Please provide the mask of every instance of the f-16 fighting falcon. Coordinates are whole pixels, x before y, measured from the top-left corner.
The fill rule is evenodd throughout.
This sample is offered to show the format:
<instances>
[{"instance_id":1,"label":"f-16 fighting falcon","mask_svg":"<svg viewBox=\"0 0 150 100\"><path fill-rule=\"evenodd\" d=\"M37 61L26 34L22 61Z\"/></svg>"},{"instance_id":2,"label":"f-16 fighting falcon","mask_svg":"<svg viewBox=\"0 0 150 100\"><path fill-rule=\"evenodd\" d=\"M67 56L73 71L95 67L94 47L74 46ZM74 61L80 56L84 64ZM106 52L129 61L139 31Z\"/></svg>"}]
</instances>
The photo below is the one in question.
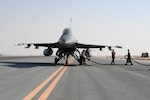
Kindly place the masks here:
<instances>
[{"instance_id":1,"label":"f-16 fighting falcon","mask_svg":"<svg viewBox=\"0 0 150 100\"><path fill-rule=\"evenodd\" d=\"M43 54L46 56L51 56L53 53L53 48L58 48L57 53L56 51L55 64L59 63L57 62L61 60L60 59L64 58L65 59L65 63L67 66L68 62L68 58L70 55L74 57L79 63L80 64L82 65L83 64L82 61L79 56L80 55L80 51L78 50L79 48L84 49L86 49L86 53L87 52L89 48L100 48L98 49L102 50L102 48L108 47L108 48L110 51L112 47L119 48L123 48L120 46L109 46L99 45L83 44L78 42L74 37L72 33L71 28L65 28L63 31L62 35L61 36L58 41L59 42L51 43L23 43L15 44L19 46L22 45L27 45L26 48L28 48L32 45L36 47L34 48L37 49L40 47L46 47L48 48L44 50Z\"/></svg>"}]
</instances>

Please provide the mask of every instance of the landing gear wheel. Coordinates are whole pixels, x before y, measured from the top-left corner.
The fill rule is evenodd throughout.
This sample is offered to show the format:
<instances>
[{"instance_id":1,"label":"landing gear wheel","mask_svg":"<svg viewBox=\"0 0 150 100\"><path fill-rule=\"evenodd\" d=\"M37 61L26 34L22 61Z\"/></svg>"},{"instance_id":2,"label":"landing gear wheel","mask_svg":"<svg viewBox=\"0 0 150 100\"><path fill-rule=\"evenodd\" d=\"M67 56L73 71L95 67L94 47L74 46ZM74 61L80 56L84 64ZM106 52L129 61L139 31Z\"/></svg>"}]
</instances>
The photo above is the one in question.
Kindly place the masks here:
<instances>
[{"instance_id":1,"label":"landing gear wheel","mask_svg":"<svg viewBox=\"0 0 150 100\"><path fill-rule=\"evenodd\" d=\"M55 58L55 64L57 64L57 58Z\"/></svg>"},{"instance_id":2,"label":"landing gear wheel","mask_svg":"<svg viewBox=\"0 0 150 100\"><path fill-rule=\"evenodd\" d=\"M79 65L82 65L82 60L81 59L82 58L78 59Z\"/></svg>"},{"instance_id":3,"label":"landing gear wheel","mask_svg":"<svg viewBox=\"0 0 150 100\"><path fill-rule=\"evenodd\" d=\"M66 65L68 65L68 60L66 60Z\"/></svg>"}]
</instances>

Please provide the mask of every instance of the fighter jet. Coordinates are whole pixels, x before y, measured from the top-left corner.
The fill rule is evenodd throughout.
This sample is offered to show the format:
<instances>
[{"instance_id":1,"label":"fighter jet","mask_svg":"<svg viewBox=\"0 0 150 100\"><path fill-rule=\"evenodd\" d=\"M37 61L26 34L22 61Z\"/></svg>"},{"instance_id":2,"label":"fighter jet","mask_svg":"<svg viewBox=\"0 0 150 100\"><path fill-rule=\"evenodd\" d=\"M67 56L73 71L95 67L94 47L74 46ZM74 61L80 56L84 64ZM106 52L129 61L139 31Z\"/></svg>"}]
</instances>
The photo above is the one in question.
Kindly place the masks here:
<instances>
[{"instance_id":1,"label":"fighter jet","mask_svg":"<svg viewBox=\"0 0 150 100\"><path fill-rule=\"evenodd\" d=\"M44 50L43 54L46 56L51 56L53 53L53 48L58 48L57 53L56 51L55 64L57 64L63 57L65 60L65 64L68 65L68 59L70 55L74 57L79 63L80 64L82 65L83 64L81 59L80 58L80 53L79 49L81 48L82 49L87 49L84 51L88 51L89 48L100 48L98 49L102 50L102 48L108 47L108 48L110 51L112 47L119 48L123 48L120 46L109 46L99 45L83 44L78 42L74 37L70 28L65 28L63 31L62 35L61 36L58 41L59 42L51 43L21 43L15 44L18 46L22 45L26 45L25 49L26 48L30 48L31 45L35 46L35 49L38 49L40 47L48 47ZM87 52L84 54L88 54Z\"/></svg>"}]
</instances>

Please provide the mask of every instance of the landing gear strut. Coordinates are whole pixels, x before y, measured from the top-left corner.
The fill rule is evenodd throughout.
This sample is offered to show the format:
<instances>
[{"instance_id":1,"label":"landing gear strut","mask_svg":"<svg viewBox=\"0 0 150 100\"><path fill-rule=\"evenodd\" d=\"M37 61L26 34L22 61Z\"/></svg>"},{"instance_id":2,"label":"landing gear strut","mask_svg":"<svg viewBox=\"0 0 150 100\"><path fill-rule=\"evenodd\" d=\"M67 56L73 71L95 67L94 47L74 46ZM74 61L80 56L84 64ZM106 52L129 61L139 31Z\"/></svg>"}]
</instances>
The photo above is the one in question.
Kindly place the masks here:
<instances>
[{"instance_id":1,"label":"landing gear strut","mask_svg":"<svg viewBox=\"0 0 150 100\"><path fill-rule=\"evenodd\" d=\"M59 59L55 58L55 64L57 64L58 60Z\"/></svg>"},{"instance_id":2,"label":"landing gear strut","mask_svg":"<svg viewBox=\"0 0 150 100\"><path fill-rule=\"evenodd\" d=\"M68 61L67 59L65 64L68 65Z\"/></svg>"},{"instance_id":3,"label":"landing gear strut","mask_svg":"<svg viewBox=\"0 0 150 100\"><path fill-rule=\"evenodd\" d=\"M68 65L68 62L69 54L67 54L65 59L65 61L66 59L65 64Z\"/></svg>"}]
</instances>

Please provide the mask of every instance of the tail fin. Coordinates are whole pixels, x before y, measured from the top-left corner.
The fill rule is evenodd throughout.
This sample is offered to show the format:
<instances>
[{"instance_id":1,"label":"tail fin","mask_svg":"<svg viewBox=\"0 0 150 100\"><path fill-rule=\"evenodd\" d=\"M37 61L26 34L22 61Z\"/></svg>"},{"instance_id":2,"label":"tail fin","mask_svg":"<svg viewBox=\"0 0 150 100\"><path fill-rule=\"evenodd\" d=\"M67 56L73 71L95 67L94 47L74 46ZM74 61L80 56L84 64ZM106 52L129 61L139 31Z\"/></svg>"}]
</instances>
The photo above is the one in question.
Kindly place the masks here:
<instances>
[{"instance_id":1,"label":"tail fin","mask_svg":"<svg viewBox=\"0 0 150 100\"><path fill-rule=\"evenodd\" d=\"M72 22L72 18L70 18L70 30L71 28Z\"/></svg>"}]
</instances>

